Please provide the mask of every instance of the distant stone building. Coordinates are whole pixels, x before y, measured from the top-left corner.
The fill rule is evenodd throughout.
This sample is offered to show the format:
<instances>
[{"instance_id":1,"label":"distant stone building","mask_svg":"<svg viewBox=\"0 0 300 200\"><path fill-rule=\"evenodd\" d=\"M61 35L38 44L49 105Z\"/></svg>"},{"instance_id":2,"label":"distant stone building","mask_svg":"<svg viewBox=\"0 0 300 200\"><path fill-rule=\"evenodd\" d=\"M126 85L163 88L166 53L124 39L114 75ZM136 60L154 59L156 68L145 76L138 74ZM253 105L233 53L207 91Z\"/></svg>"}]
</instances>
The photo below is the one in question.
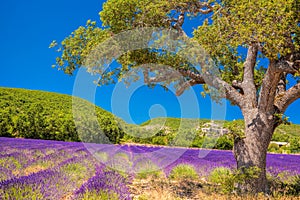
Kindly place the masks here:
<instances>
[{"instance_id":1,"label":"distant stone building","mask_svg":"<svg viewBox=\"0 0 300 200\"><path fill-rule=\"evenodd\" d=\"M202 126L201 131L204 133L215 133L219 135L221 135L228 134L229 132L229 130L225 128L224 128L218 124L214 123L214 121L207 123Z\"/></svg>"}]
</instances>

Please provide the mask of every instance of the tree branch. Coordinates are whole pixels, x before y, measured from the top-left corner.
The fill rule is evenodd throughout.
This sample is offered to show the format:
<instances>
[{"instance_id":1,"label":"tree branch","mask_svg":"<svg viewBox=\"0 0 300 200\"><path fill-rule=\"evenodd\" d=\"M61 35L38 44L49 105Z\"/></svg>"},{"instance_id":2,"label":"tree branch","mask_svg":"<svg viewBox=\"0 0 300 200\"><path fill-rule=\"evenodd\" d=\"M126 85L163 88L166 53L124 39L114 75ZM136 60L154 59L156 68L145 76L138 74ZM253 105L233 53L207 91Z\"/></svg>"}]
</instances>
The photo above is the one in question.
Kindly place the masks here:
<instances>
[{"instance_id":1,"label":"tree branch","mask_svg":"<svg viewBox=\"0 0 300 200\"><path fill-rule=\"evenodd\" d=\"M163 73L159 73L159 75L155 77L149 77L149 69L145 69L144 71L143 69L144 81L147 84L163 82L173 79L178 79L180 76L180 74L175 71L176 72L171 72L167 70L162 72Z\"/></svg>"},{"instance_id":2,"label":"tree branch","mask_svg":"<svg viewBox=\"0 0 300 200\"><path fill-rule=\"evenodd\" d=\"M259 96L258 109L267 113L272 111L273 107L276 94L277 87L280 80L281 74L281 73L276 70L275 65L275 61L270 61L267 71L263 80Z\"/></svg>"},{"instance_id":3,"label":"tree branch","mask_svg":"<svg viewBox=\"0 0 300 200\"><path fill-rule=\"evenodd\" d=\"M296 100L300 98L300 82L298 83L289 89L284 93L279 94L276 98L275 104L274 104L278 109L281 112L279 113L284 113L288 106L294 102Z\"/></svg>"},{"instance_id":4,"label":"tree branch","mask_svg":"<svg viewBox=\"0 0 300 200\"><path fill-rule=\"evenodd\" d=\"M177 10L191 13L195 14L199 13L204 14L208 14L212 12L215 6L210 4L206 2L202 2L198 1L199 2L189 2L183 3L175 9Z\"/></svg>"},{"instance_id":5,"label":"tree branch","mask_svg":"<svg viewBox=\"0 0 300 200\"><path fill-rule=\"evenodd\" d=\"M244 108L245 104L243 96L233 87L229 84L218 77L215 76L207 72L206 74L197 74L191 71L187 70L180 70L180 73L185 76L187 76L197 82L197 84L207 84L219 90L220 94L225 94L221 97L226 98L232 102L232 103L237 105L241 108Z\"/></svg>"},{"instance_id":6,"label":"tree branch","mask_svg":"<svg viewBox=\"0 0 300 200\"><path fill-rule=\"evenodd\" d=\"M245 96L252 102L247 105L253 108L257 106L256 93L256 89L254 81L254 70L256 63L257 56L258 50L258 46L255 44L248 48L247 56L246 60L244 64L244 72L242 86Z\"/></svg>"},{"instance_id":7,"label":"tree branch","mask_svg":"<svg viewBox=\"0 0 300 200\"><path fill-rule=\"evenodd\" d=\"M182 95L184 91L188 88L193 86L197 84L201 84L201 83L194 80L190 80L185 82L176 90L176 96L178 96Z\"/></svg>"},{"instance_id":8,"label":"tree branch","mask_svg":"<svg viewBox=\"0 0 300 200\"><path fill-rule=\"evenodd\" d=\"M244 95L244 91L242 87L242 82L235 80L233 80L232 83L232 87L239 91L240 94Z\"/></svg>"},{"instance_id":9,"label":"tree branch","mask_svg":"<svg viewBox=\"0 0 300 200\"><path fill-rule=\"evenodd\" d=\"M280 79L280 80L277 86L276 94L278 95L283 94L286 90L286 78L287 74L286 73L282 73Z\"/></svg>"},{"instance_id":10,"label":"tree branch","mask_svg":"<svg viewBox=\"0 0 300 200\"><path fill-rule=\"evenodd\" d=\"M295 74L295 73L299 72L300 68L300 60L297 60L293 62L288 61L284 60L280 60L276 65L276 67L279 72L283 72L291 74Z\"/></svg>"},{"instance_id":11,"label":"tree branch","mask_svg":"<svg viewBox=\"0 0 300 200\"><path fill-rule=\"evenodd\" d=\"M179 74L183 76L183 77L187 77L191 79L183 83L176 92L177 96L181 95L186 89L197 84L207 84L217 89L220 93L222 98L226 98L230 100L232 103L237 105L242 108L244 108L246 104L245 104L243 96L232 86L218 77L215 76L208 73L204 75L196 73L190 70L187 70L181 69L173 73L168 73L168 75L164 74L160 74L160 76L154 77L149 77L148 73L150 73L146 70L144 70L144 82L148 84L162 82L170 80L174 78L178 78Z\"/></svg>"},{"instance_id":12,"label":"tree branch","mask_svg":"<svg viewBox=\"0 0 300 200\"><path fill-rule=\"evenodd\" d=\"M180 69L177 71L180 71L178 72L184 76L186 76L196 81L200 84L205 84L205 81L202 75L198 74L195 73L189 70L184 70Z\"/></svg>"},{"instance_id":13,"label":"tree branch","mask_svg":"<svg viewBox=\"0 0 300 200\"><path fill-rule=\"evenodd\" d=\"M182 28L182 26L184 22L185 16L185 12L181 12L181 13L178 18L179 19L172 20L176 22L174 25L172 25L173 28L177 30L180 36L184 35L185 33Z\"/></svg>"},{"instance_id":14,"label":"tree branch","mask_svg":"<svg viewBox=\"0 0 300 200\"><path fill-rule=\"evenodd\" d=\"M194 13L198 12L202 14L208 14L212 12L214 8L214 6L211 6L209 3L205 2L196 2L195 5L197 9L196 8L194 12L196 12Z\"/></svg>"},{"instance_id":15,"label":"tree branch","mask_svg":"<svg viewBox=\"0 0 300 200\"><path fill-rule=\"evenodd\" d=\"M217 88L215 89L223 90L225 93L225 98L226 98L232 102L233 104L237 105L242 109L244 109L246 104L244 99L243 95L239 93L236 89L226 82L219 78L215 78L213 82L213 86Z\"/></svg>"},{"instance_id":16,"label":"tree branch","mask_svg":"<svg viewBox=\"0 0 300 200\"><path fill-rule=\"evenodd\" d=\"M290 54L279 59L279 60L276 64L276 69L280 72L284 72L292 74L299 72L300 68L300 52L295 53L291 54Z\"/></svg>"},{"instance_id":17,"label":"tree branch","mask_svg":"<svg viewBox=\"0 0 300 200\"><path fill-rule=\"evenodd\" d=\"M289 48L290 51L291 52L286 55L281 57L278 62L276 67L283 72L294 74L300 71L300 51L296 49L295 44L295 43L292 38L291 34L290 34L286 36L287 40L285 45Z\"/></svg>"},{"instance_id":18,"label":"tree branch","mask_svg":"<svg viewBox=\"0 0 300 200\"><path fill-rule=\"evenodd\" d=\"M183 5L185 6L179 7L178 6L177 11L180 11L180 14L177 19L173 18L168 20L169 21L171 26L178 31L179 35L184 35L185 33L183 29L182 28L185 18L185 14L186 12L193 13L209 14L209 13L213 12L214 6L213 6L206 2L196 2L192 3L187 3ZM172 25L172 22L176 22L176 23Z\"/></svg>"},{"instance_id":19,"label":"tree branch","mask_svg":"<svg viewBox=\"0 0 300 200\"><path fill-rule=\"evenodd\" d=\"M232 85L234 88L242 90L243 89L242 86L242 82L241 81L233 80L232 83Z\"/></svg>"}]
</instances>

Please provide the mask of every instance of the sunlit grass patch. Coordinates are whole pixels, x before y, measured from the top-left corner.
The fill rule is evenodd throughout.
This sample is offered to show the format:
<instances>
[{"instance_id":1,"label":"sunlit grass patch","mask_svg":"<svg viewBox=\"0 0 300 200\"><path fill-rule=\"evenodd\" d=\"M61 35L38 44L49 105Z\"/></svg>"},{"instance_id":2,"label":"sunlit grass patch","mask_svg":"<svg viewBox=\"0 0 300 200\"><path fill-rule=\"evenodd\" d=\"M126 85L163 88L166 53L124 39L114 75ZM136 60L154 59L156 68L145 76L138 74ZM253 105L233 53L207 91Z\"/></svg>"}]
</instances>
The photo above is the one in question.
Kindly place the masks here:
<instances>
[{"instance_id":1,"label":"sunlit grass patch","mask_svg":"<svg viewBox=\"0 0 300 200\"><path fill-rule=\"evenodd\" d=\"M168 178L178 180L186 179L195 180L199 178L199 177L194 166L187 164L180 164L176 166L175 166L171 171Z\"/></svg>"}]
</instances>

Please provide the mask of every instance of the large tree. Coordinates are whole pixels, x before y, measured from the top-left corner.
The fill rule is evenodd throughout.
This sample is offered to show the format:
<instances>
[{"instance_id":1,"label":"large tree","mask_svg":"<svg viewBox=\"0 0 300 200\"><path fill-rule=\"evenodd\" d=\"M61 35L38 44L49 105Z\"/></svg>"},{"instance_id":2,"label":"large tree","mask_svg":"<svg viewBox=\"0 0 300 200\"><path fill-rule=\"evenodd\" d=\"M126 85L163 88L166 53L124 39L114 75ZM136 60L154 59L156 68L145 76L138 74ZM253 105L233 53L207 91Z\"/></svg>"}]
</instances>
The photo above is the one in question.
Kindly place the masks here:
<instances>
[{"instance_id":1,"label":"large tree","mask_svg":"<svg viewBox=\"0 0 300 200\"><path fill-rule=\"evenodd\" d=\"M266 176L266 159L267 149L275 129L285 120L284 114L288 106L300 97L300 82L289 81L295 85L288 85L288 80L297 79L300 67L300 5L299 0L258 0L254 1L244 0L221 0L217 1L175 0L164 1L158 0L108 0L104 5L100 15L103 27L97 27L95 22L88 21L86 27L80 27L62 42L60 46L61 56L57 58L57 66L66 73L71 74L77 69L83 66L85 60L95 47L111 37L125 31L148 27L157 27L176 31L177 37L185 35L183 24L191 18L199 19L199 25L193 33L194 37L190 40L198 43L211 57L214 65L218 67L219 76L213 75L198 68L185 59L181 59L179 52L170 53L150 48L131 50L118 57L118 62L122 65L109 71L101 71L101 78L99 84L111 83L118 79L126 72L145 63L156 63L170 66L182 75L177 93L179 96L188 87L198 84L203 84L206 91L208 86L222 91L217 98L226 98L233 104L239 106L243 114L245 123L244 134L236 136L234 146L234 152L238 169L245 173L250 169L256 169L258 174L239 186L245 192L268 192ZM154 77L150 67L143 70L145 82L150 85L160 83L176 81L176 77L171 77L159 70ZM90 72L99 72L94 68L90 68ZM258 63L263 60L264 66Z\"/></svg>"}]
</instances>

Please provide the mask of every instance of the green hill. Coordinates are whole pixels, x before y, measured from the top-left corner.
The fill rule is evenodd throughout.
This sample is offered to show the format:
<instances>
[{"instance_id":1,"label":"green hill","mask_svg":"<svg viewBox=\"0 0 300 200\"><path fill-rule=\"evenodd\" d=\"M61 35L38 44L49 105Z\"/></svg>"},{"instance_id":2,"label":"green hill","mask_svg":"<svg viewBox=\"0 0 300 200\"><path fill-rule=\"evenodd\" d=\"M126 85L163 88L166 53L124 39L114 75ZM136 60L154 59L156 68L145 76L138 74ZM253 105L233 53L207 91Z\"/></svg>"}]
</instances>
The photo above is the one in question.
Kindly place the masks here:
<instances>
[{"instance_id":1,"label":"green hill","mask_svg":"<svg viewBox=\"0 0 300 200\"><path fill-rule=\"evenodd\" d=\"M82 140L86 142L109 142L118 143L123 136L123 133L114 115L98 107L85 100L79 98L75 98L75 109L72 110L72 96L48 92L20 89L0 88L0 136L29 138L46 139L70 141L78 141ZM76 123L75 127L73 112L75 113ZM91 115L95 109L96 117Z\"/></svg>"},{"instance_id":2,"label":"green hill","mask_svg":"<svg viewBox=\"0 0 300 200\"><path fill-rule=\"evenodd\" d=\"M202 128L212 120L205 119L156 118L145 122L140 126L125 123L124 121L116 117L111 113L100 108L85 100L66 95L48 92L27 90L23 89L0 88L0 136L43 139L71 141L79 141L101 143L130 143L128 142L147 144L198 147L222 149L232 149L234 141L233 134L243 134L244 120L228 121L214 121L219 127L228 129L229 134L218 135L211 133L203 132ZM272 139L274 141L287 142L291 144L290 147L291 152L300 151L300 125L293 124L291 125L282 125L276 129ZM273 143L271 151L277 152L282 150L279 146Z\"/></svg>"},{"instance_id":3,"label":"green hill","mask_svg":"<svg viewBox=\"0 0 300 200\"><path fill-rule=\"evenodd\" d=\"M187 146L200 147L222 149L232 149L234 141L234 135L239 135L243 134L244 120L228 121L214 121L212 122L221 128L227 129L228 133L224 134L213 134L201 131L203 127L204 129L206 123L211 123L211 120L205 119L197 119L199 120L191 119L169 118L156 118L145 122L141 125L144 127L150 126L151 127L156 127L157 133L145 143L169 144L173 144L181 146ZM280 146L276 144L270 144L269 151L281 153L300 152L300 125L294 124L288 125L280 125L275 131L272 138L272 141L281 142L285 142L289 144L286 146ZM188 139L192 135L193 139ZM207 127L210 128L210 125Z\"/></svg>"}]
</instances>

